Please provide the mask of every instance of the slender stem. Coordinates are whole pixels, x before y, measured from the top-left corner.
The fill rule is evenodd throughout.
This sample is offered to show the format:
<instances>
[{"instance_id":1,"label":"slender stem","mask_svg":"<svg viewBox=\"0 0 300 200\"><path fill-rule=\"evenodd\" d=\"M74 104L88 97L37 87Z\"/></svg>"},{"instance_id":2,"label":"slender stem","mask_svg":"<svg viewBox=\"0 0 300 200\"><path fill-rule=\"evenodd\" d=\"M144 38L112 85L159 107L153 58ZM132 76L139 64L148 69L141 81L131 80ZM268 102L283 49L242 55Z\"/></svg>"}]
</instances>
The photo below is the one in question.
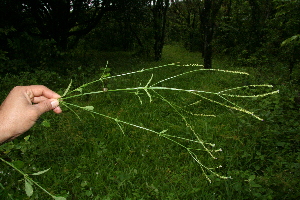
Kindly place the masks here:
<instances>
[{"instance_id":1,"label":"slender stem","mask_svg":"<svg viewBox=\"0 0 300 200\"><path fill-rule=\"evenodd\" d=\"M0 158L1 162L2 161L13 168L18 172L24 176L24 179L31 181L30 182L34 184L42 190L53 198L57 197L54 195L53 195L41 186L36 182L29 177L28 174L26 174L17 168L11 163L4 160L5 159Z\"/></svg>"},{"instance_id":2,"label":"slender stem","mask_svg":"<svg viewBox=\"0 0 300 200\"><path fill-rule=\"evenodd\" d=\"M167 81L172 80L181 76L201 71L213 71L245 75L249 75L248 73L244 72L215 69L204 69L202 65L183 65L183 67L200 67L202 68L184 72L161 80L152 84L153 73L144 87L137 87L114 89L110 89L107 91L102 90L82 93L82 88L97 82L105 80L144 72L168 66L181 66L173 64L165 65L136 71L109 77L104 77L104 74L97 80L84 84L67 94L77 91L81 93L81 94L67 96L63 96L61 99L63 104L67 106L71 106L85 110L93 114L99 115L115 121L123 133L124 133L119 123L121 123L154 133L171 141L188 151L192 158L198 163L206 178L211 182L211 181L207 175L205 170L221 178L227 179L231 177L222 176L213 171L212 168L207 167L199 160L197 156L192 150L202 150L198 148L189 148L180 143L182 140L197 143L213 158L216 159L212 152L220 151L220 149L215 151L207 149L207 145L213 145L203 141L185 116L183 112L190 114L192 113L166 99L165 97L158 93L158 90L176 91L181 92L179 91L190 93L210 102L251 115L258 119L263 120L251 112L230 101L227 97L231 97L250 98L267 96L279 92L275 91L256 95L245 95L227 94L234 91L252 87L273 87L270 85L254 85L237 87L215 92L205 91L190 89L186 89L167 87L159 87L155 85ZM142 102L139 96L139 90L145 91L151 102L152 98L152 94L169 104L184 122L186 126L194 135L195 139L189 139L172 135L165 134L166 130L159 132L140 126L105 115L74 104L63 101L70 99L87 95L100 94L104 92L109 92L136 91L133 93L138 96L141 103ZM213 95L222 100L217 100L204 96L204 94ZM189 105L196 105L199 101Z\"/></svg>"},{"instance_id":3,"label":"slender stem","mask_svg":"<svg viewBox=\"0 0 300 200\"><path fill-rule=\"evenodd\" d=\"M108 79L116 78L118 77L130 75L140 73L157 69L170 66L180 66L180 65L173 63L171 64L170 64L154 67L146 69L142 69L137 71L131 72L126 73L113 76L105 77L101 77L98 79L88 83L82 85L75 89L70 92L71 93L75 91L77 91L81 88L85 87L94 83Z\"/></svg>"}]
</instances>

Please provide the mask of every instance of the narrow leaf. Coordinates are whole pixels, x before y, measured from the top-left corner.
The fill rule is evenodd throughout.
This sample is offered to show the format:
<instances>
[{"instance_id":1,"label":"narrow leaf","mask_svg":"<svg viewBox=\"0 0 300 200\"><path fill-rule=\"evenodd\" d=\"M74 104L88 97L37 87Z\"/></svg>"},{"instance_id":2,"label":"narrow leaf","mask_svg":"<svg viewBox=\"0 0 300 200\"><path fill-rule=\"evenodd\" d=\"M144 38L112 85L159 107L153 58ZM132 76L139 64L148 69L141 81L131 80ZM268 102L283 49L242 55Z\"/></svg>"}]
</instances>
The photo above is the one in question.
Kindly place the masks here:
<instances>
[{"instance_id":1,"label":"narrow leaf","mask_svg":"<svg viewBox=\"0 0 300 200\"><path fill-rule=\"evenodd\" d=\"M252 182L250 182L250 186L253 187L257 188L262 187L262 186L256 183Z\"/></svg>"},{"instance_id":2,"label":"narrow leaf","mask_svg":"<svg viewBox=\"0 0 300 200\"><path fill-rule=\"evenodd\" d=\"M59 197L53 196L52 195L53 199L58 200L66 200L66 198L64 197Z\"/></svg>"},{"instance_id":3,"label":"narrow leaf","mask_svg":"<svg viewBox=\"0 0 300 200\"><path fill-rule=\"evenodd\" d=\"M285 40L281 43L281 46L284 46L298 39L299 37L300 39L300 35L295 35Z\"/></svg>"},{"instance_id":4,"label":"narrow leaf","mask_svg":"<svg viewBox=\"0 0 300 200\"><path fill-rule=\"evenodd\" d=\"M66 105L69 103L63 102L62 102L64 106L65 106L77 116L80 121L81 119L77 113L72 109L68 106ZM72 105L71 103L70 105Z\"/></svg>"},{"instance_id":5,"label":"narrow leaf","mask_svg":"<svg viewBox=\"0 0 300 200\"><path fill-rule=\"evenodd\" d=\"M80 107L83 109L90 111L94 110L94 107L92 106L86 106L84 107Z\"/></svg>"},{"instance_id":6,"label":"narrow leaf","mask_svg":"<svg viewBox=\"0 0 300 200\"><path fill-rule=\"evenodd\" d=\"M47 172L49 169L50 171L50 168L39 172L37 172L30 175L40 175Z\"/></svg>"},{"instance_id":7,"label":"narrow leaf","mask_svg":"<svg viewBox=\"0 0 300 200\"><path fill-rule=\"evenodd\" d=\"M79 91L81 94L83 90L81 87L78 88L73 91Z\"/></svg>"}]
</instances>

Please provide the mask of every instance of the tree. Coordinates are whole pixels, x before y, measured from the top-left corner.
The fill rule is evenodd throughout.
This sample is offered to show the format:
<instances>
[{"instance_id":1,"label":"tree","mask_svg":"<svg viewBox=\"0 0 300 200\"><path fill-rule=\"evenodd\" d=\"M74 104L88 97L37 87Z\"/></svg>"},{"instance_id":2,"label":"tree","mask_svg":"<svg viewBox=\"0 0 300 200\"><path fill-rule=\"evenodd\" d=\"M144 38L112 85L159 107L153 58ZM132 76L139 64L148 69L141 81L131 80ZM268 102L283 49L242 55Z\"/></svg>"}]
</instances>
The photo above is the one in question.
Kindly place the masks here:
<instances>
[{"instance_id":1,"label":"tree","mask_svg":"<svg viewBox=\"0 0 300 200\"><path fill-rule=\"evenodd\" d=\"M270 49L271 43L280 35L280 31L275 27L277 26L273 19L274 19L276 12L275 7L276 9L275 1L271 0L249 0L245 1L237 0L236 1L230 0L223 0L223 3L220 9L216 24L216 31L214 43L218 48L219 52L225 53L245 61L248 60L255 60L263 55L259 51L264 48ZM252 59L255 53L256 58ZM264 49L263 52L267 52ZM270 53L272 55L271 50Z\"/></svg>"},{"instance_id":2,"label":"tree","mask_svg":"<svg viewBox=\"0 0 300 200\"><path fill-rule=\"evenodd\" d=\"M152 23L151 10L149 10L150 1L146 0L135 0L125 8L125 11L123 15L122 15L124 26L128 28L130 33L131 38L134 38L135 41L133 43L137 44L137 46L135 50L137 50L136 56L137 55L145 55L149 56L149 54L153 48L152 46L151 46L153 42L152 29L153 28Z\"/></svg>"},{"instance_id":3,"label":"tree","mask_svg":"<svg viewBox=\"0 0 300 200\"><path fill-rule=\"evenodd\" d=\"M167 14L168 9L170 5L169 0L132 0L132 4L127 5L123 16L123 21L129 28L131 32L131 36L136 39L136 41L140 49L139 53L145 54L149 57L149 52L154 53L154 59L157 61L161 59L162 55L162 51L164 44L166 32Z\"/></svg>"},{"instance_id":4,"label":"tree","mask_svg":"<svg viewBox=\"0 0 300 200\"><path fill-rule=\"evenodd\" d=\"M277 12L275 16L278 19L275 21L279 22L281 30L282 37L284 40L281 44L280 55L281 59L286 63L289 71L289 78L291 79L292 78L292 74L296 66L300 61L300 56L299 58L300 52L300 15L299 11L300 7L300 2L298 1L290 1L288 2L280 2L278 7L277 8Z\"/></svg>"},{"instance_id":5,"label":"tree","mask_svg":"<svg viewBox=\"0 0 300 200\"><path fill-rule=\"evenodd\" d=\"M185 0L183 1L176 1L174 5L171 5L171 9L173 13L177 13L179 19L182 20L178 23L184 24L186 30L184 34L189 35L187 40L189 44L189 50L200 50L204 59L204 68L212 68L212 43L215 30L217 16L223 2L223 0L214 0L216 1L208 0L201 1L197 0ZM176 20L176 15L172 18L175 22L174 17Z\"/></svg>"},{"instance_id":6,"label":"tree","mask_svg":"<svg viewBox=\"0 0 300 200\"><path fill-rule=\"evenodd\" d=\"M119 3L125 1L107 0L98 1L88 0L75 0L71 1L63 0L17 0L23 6L22 12L18 14L24 17L24 21L28 22L27 26L30 27L26 30L32 35L47 39L53 39L58 47L63 50L67 49L69 44L68 38L73 37L75 42L76 41L83 36L90 32L99 22L105 13L110 10L115 9Z\"/></svg>"},{"instance_id":7,"label":"tree","mask_svg":"<svg viewBox=\"0 0 300 200\"><path fill-rule=\"evenodd\" d=\"M98 36L101 31L103 36L99 38L109 37L108 38L114 37L113 41L121 41L124 45L122 50L132 50L134 46L138 52L134 55L143 55L150 56L154 55L154 59L157 60L161 59L165 37L167 18L167 11L170 4L168 0L129 0L122 4L119 9L113 11L105 14L103 23L99 24L94 32L96 32ZM113 42L105 40L103 42L108 44L108 49L112 47ZM113 45L113 46L120 49L120 45Z\"/></svg>"},{"instance_id":8,"label":"tree","mask_svg":"<svg viewBox=\"0 0 300 200\"><path fill-rule=\"evenodd\" d=\"M153 22L154 42L154 56L156 61L160 60L162 56L162 51L164 43L166 26L167 11L170 5L169 0L152 0L150 3L151 10L153 15Z\"/></svg>"},{"instance_id":9,"label":"tree","mask_svg":"<svg viewBox=\"0 0 300 200\"><path fill-rule=\"evenodd\" d=\"M203 39L204 44L203 45L203 51L202 56L204 59L204 68L212 68L212 42L214 33L215 23L216 17L219 11L222 4L223 0L204 0L203 7L201 11L200 17L201 21L201 28Z\"/></svg>"},{"instance_id":10,"label":"tree","mask_svg":"<svg viewBox=\"0 0 300 200\"><path fill-rule=\"evenodd\" d=\"M287 39L282 42L281 47L284 49L285 59L288 64L289 75L289 79L291 80L291 76L292 74L296 64L300 61L299 57L300 53L300 33L299 35L295 35Z\"/></svg>"},{"instance_id":11,"label":"tree","mask_svg":"<svg viewBox=\"0 0 300 200\"><path fill-rule=\"evenodd\" d=\"M198 0L191 0L179 1L177 0L170 5L169 14L169 30L169 37L173 40L177 41L181 41L184 43L184 47L190 51L202 51L203 42L200 33L199 29L200 23L200 19L199 15L202 2Z\"/></svg>"}]
</instances>

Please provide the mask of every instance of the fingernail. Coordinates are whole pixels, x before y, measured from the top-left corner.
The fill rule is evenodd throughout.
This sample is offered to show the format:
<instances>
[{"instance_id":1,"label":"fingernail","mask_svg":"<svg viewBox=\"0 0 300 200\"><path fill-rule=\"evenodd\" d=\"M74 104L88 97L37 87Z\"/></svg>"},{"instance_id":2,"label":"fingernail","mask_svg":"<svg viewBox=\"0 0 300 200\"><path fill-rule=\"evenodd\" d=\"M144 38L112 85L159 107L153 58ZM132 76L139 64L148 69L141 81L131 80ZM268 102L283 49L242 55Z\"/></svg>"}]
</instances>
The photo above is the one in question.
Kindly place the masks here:
<instances>
[{"instance_id":1,"label":"fingernail","mask_svg":"<svg viewBox=\"0 0 300 200\"><path fill-rule=\"evenodd\" d=\"M51 103L53 109L57 107L59 104L58 100L53 100Z\"/></svg>"}]
</instances>

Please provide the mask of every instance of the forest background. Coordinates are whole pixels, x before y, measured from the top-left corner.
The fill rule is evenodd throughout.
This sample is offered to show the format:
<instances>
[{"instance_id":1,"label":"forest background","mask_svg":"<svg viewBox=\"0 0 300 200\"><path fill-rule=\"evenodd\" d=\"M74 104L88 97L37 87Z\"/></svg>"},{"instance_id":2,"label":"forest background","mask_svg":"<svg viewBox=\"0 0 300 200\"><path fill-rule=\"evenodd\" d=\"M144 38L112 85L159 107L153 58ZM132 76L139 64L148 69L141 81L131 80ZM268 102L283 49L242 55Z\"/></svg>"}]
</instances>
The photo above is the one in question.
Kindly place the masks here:
<instances>
[{"instance_id":1,"label":"forest background","mask_svg":"<svg viewBox=\"0 0 300 200\"><path fill-rule=\"evenodd\" d=\"M0 147L1 157L10 162L27 173L31 173L48 168L52 169L36 179L52 192L73 199L259 199L299 199L300 154L299 149L299 138L300 72L299 68L300 52L300 1L296 0L184 0L180 1L158 0L104 0L100 1L84 0L67 1L63 0L0 0L0 43L1 101L5 98L9 91L16 85L43 84L58 92L62 93L72 78L74 87L96 79L102 74L110 76L171 63L194 64L203 64L205 69L212 69L216 68L249 72L252 76L246 79L238 79L209 74L199 76L207 89L213 90L221 86L230 87L237 83L250 86L256 84L272 84L280 93L270 98L265 98L258 103L241 102L265 118L264 124L240 117L224 115L224 109L217 110L223 118L216 121L209 119L201 120L201 127L207 141L218 141L218 145L228 149L225 155L220 155L223 169L217 169L218 173L226 174L235 178L224 180L209 174L212 183L208 183L200 170L195 167L190 159L175 147L163 148L166 142L144 135L134 136L135 130L126 137L119 133L115 124L106 122L100 129L98 124L104 122L81 113L82 122L71 112L66 111L64 117L49 115L26 136L16 140ZM42 191L26 196L21 175L1 162L0 195L6 198L35 199L43 197ZM107 112L120 117L122 112L135 113L137 108L131 106L140 103L122 99L128 96L115 96L106 94L105 99L88 97L78 99L82 103L101 105L101 112ZM150 105L149 110L143 110L144 115L126 117L132 121L138 121L143 118L158 118ZM119 83L112 81L103 81L100 87L109 89ZM190 88L196 81L191 80L178 83ZM120 84L125 84L135 79L120 79ZM146 83L150 77L138 77ZM159 72L168 76L169 71ZM163 121L170 113L164 113ZM56 129L57 135L50 134ZM158 127L151 122L149 126ZM143 156L148 153L148 160ZM229 150L229 145L235 148Z\"/></svg>"}]
</instances>

